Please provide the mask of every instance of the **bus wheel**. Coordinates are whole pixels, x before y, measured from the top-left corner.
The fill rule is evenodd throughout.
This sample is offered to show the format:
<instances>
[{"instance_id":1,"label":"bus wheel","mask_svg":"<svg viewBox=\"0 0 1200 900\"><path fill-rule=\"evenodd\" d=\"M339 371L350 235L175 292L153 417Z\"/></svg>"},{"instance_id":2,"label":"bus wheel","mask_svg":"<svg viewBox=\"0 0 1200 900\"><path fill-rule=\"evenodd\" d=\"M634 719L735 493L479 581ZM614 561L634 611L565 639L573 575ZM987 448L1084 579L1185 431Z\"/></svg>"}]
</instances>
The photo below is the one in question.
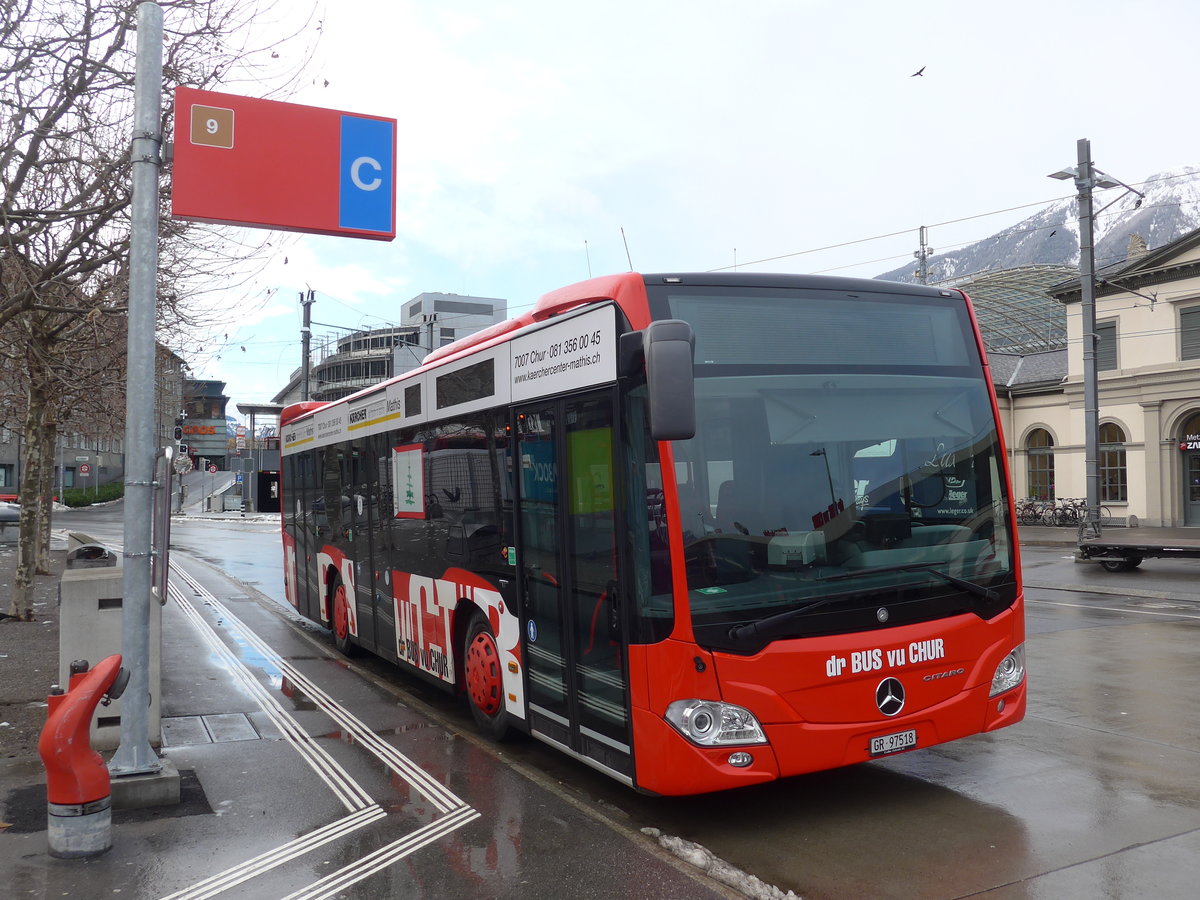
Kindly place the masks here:
<instances>
[{"instance_id":1,"label":"bus wheel","mask_svg":"<svg viewBox=\"0 0 1200 900\"><path fill-rule=\"evenodd\" d=\"M334 583L332 596L333 616L333 631L336 647L344 656L351 657L357 655L357 646L351 640L349 621L349 600L345 586L340 577Z\"/></svg>"},{"instance_id":2,"label":"bus wheel","mask_svg":"<svg viewBox=\"0 0 1200 900\"><path fill-rule=\"evenodd\" d=\"M502 680L502 669L497 645L492 630L485 617L477 611L472 617L468 626L464 643L464 668L466 692L473 718L480 729L495 740L504 740L509 736L510 728L504 705L504 692Z\"/></svg>"}]
</instances>

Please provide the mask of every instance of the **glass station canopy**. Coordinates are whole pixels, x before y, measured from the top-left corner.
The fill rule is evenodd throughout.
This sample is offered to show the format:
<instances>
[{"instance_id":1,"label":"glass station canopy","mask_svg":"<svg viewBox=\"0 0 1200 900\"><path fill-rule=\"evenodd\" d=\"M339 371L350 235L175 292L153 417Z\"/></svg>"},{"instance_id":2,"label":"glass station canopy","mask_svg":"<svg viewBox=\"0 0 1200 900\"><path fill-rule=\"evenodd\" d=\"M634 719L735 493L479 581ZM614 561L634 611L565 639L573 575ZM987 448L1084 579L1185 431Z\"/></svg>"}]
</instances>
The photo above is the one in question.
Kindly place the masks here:
<instances>
[{"instance_id":1,"label":"glass station canopy","mask_svg":"<svg viewBox=\"0 0 1200 900\"><path fill-rule=\"evenodd\" d=\"M1063 305L1049 296L1046 289L1078 276L1078 268L1064 265L1028 265L972 275L938 283L937 287L950 287L962 290L972 299L986 348L993 353L1025 354L1064 349L1067 343L1066 314Z\"/></svg>"}]
</instances>

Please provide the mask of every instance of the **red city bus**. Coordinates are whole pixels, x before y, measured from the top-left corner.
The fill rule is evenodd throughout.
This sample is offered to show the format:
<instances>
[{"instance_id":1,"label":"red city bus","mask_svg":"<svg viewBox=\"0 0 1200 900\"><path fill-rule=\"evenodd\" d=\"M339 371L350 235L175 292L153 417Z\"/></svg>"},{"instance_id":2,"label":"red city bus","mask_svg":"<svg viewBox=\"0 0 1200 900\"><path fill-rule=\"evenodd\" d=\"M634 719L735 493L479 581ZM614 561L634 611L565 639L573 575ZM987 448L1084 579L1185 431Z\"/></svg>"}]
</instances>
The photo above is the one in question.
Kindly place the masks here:
<instances>
[{"instance_id":1,"label":"red city bus","mask_svg":"<svg viewBox=\"0 0 1200 900\"><path fill-rule=\"evenodd\" d=\"M987 361L969 300L960 292L869 280L742 274L628 275L592 279L545 295L529 312L431 353L419 369L334 403L290 405L282 414L285 579L288 599L305 616L330 628L343 652L364 648L467 699L477 724L492 736L526 732L641 791L668 795L714 791L883 757L1014 724L1026 707L1023 598L1009 478Z\"/></svg>"}]
</instances>

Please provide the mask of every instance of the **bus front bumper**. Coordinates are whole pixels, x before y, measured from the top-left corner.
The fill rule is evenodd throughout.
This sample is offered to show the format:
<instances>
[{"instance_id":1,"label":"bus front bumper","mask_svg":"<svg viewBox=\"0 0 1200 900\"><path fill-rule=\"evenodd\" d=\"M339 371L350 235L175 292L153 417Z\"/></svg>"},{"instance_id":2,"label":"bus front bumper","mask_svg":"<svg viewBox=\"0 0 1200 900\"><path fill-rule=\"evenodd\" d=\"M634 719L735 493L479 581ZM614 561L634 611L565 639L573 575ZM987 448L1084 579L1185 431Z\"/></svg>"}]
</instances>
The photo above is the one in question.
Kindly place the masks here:
<instances>
[{"instance_id":1,"label":"bus front bumper","mask_svg":"<svg viewBox=\"0 0 1200 900\"><path fill-rule=\"evenodd\" d=\"M1021 721L1026 711L1027 681L1020 685L993 698L986 684L960 693L935 706L902 717L866 723L763 723L769 743L743 746L699 747L686 739L664 719L644 709L634 709L635 728L639 736L636 767L636 784L640 791L664 795L684 795L719 791L884 758L896 752L872 752L872 746L889 746L889 739L915 731L915 743L907 744L907 737L893 742L900 752L925 748L982 732L993 731ZM739 753L750 754L750 762L736 765L729 760Z\"/></svg>"}]
</instances>

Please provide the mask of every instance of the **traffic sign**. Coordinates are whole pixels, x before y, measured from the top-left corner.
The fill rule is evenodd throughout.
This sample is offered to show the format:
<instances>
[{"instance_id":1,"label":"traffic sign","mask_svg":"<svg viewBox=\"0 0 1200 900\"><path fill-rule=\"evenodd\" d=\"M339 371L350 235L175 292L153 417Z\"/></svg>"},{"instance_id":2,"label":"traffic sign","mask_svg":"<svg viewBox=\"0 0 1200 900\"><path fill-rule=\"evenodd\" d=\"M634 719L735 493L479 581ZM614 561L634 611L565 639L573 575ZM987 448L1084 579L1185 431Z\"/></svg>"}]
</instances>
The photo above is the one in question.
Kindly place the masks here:
<instances>
[{"instance_id":1,"label":"traffic sign","mask_svg":"<svg viewBox=\"0 0 1200 900\"><path fill-rule=\"evenodd\" d=\"M236 475L235 481L238 485L243 483L243 473L239 472Z\"/></svg>"},{"instance_id":2,"label":"traffic sign","mask_svg":"<svg viewBox=\"0 0 1200 900\"><path fill-rule=\"evenodd\" d=\"M396 120L180 87L175 92L176 131L172 181L172 213L180 219L384 240L395 238Z\"/></svg>"},{"instance_id":3,"label":"traffic sign","mask_svg":"<svg viewBox=\"0 0 1200 900\"><path fill-rule=\"evenodd\" d=\"M217 473L218 469L217 465L211 464L207 467L207 471L211 474Z\"/></svg>"},{"instance_id":4,"label":"traffic sign","mask_svg":"<svg viewBox=\"0 0 1200 900\"><path fill-rule=\"evenodd\" d=\"M90 475L90 465L86 463L82 463L78 468L79 474L82 476L86 476Z\"/></svg>"}]
</instances>

